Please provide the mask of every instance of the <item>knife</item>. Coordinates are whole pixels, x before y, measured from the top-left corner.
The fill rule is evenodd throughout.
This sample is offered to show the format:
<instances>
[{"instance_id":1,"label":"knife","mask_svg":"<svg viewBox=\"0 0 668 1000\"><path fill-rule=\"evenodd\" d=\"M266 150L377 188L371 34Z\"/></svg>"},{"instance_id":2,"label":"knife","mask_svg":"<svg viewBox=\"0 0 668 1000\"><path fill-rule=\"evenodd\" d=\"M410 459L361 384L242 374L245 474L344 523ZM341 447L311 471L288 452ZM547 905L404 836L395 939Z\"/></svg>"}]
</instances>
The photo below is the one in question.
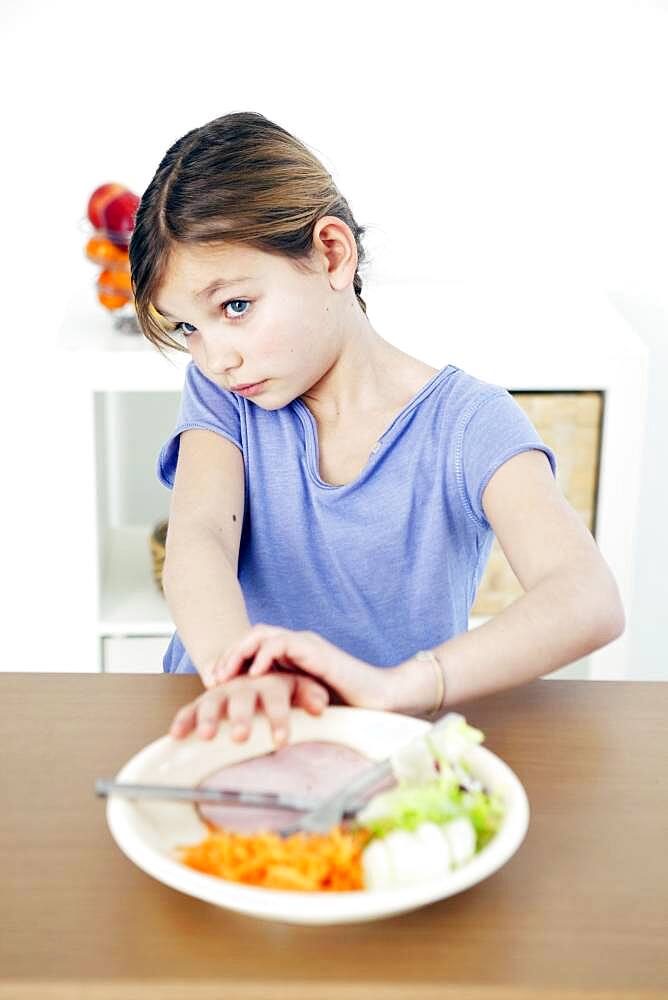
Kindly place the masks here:
<instances>
[{"instance_id":1,"label":"knife","mask_svg":"<svg viewBox=\"0 0 668 1000\"><path fill-rule=\"evenodd\" d=\"M95 783L95 794L100 797L115 795L133 799L137 798L191 801L282 809L301 812L307 812L318 807L320 801L304 797L268 792L247 791L235 789L160 785L123 783L110 779L97 779Z\"/></svg>"}]
</instances>

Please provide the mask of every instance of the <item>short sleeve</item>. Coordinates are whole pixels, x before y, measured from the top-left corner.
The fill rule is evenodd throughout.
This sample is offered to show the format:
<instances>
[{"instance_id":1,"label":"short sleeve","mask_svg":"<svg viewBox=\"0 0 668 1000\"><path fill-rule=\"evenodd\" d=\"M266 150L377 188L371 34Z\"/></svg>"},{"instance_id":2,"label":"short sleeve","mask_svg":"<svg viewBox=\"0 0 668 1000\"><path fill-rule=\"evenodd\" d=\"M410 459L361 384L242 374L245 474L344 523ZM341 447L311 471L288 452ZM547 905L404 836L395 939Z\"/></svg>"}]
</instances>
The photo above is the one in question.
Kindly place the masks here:
<instances>
[{"instance_id":1,"label":"short sleeve","mask_svg":"<svg viewBox=\"0 0 668 1000\"><path fill-rule=\"evenodd\" d=\"M184 385L181 397L180 408L174 432L160 450L157 466L157 474L160 481L167 487L171 489L174 483L179 450L180 435L182 431L194 428L208 429L220 434L233 442L243 453L239 406L237 399L232 392L222 389L201 373L192 361L186 368Z\"/></svg>"},{"instance_id":2,"label":"short sleeve","mask_svg":"<svg viewBox=\"0 0 668 1000\"><path fill-rule=\"evenodd\" d=\"M482 496L488 482L496 470L505 462L518 453L533 449L543 451L548 458L553 475L556 480L557 464L555 453L544 443L527 415L510 393L504 389L480 401L470 414L466 416L459 439L457 475L465 508L478 524L488 530L492 529L482 507Z\"/></svg>"}]
</instances>

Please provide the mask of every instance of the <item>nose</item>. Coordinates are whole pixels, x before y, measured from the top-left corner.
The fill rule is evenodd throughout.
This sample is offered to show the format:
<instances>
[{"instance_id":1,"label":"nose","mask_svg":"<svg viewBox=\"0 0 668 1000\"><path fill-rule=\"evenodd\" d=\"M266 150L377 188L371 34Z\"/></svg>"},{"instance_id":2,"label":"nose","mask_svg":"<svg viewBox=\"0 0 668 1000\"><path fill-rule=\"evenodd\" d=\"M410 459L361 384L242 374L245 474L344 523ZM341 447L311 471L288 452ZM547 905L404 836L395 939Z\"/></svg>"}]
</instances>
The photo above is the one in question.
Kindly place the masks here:
<instances>
[{"instance_id":1,"label":"nose","mask_svg":"<svg viewBox=\"0 0 668 1000\"><path fill-rule=\"evenodd\" d=\"M219 332L218 333L209 337L202 337L206 362L206 366L211 373L217 375L226 375L228 371L240 367L243 359L234 346L226 342Z\"/></svg>"}]
</instances>

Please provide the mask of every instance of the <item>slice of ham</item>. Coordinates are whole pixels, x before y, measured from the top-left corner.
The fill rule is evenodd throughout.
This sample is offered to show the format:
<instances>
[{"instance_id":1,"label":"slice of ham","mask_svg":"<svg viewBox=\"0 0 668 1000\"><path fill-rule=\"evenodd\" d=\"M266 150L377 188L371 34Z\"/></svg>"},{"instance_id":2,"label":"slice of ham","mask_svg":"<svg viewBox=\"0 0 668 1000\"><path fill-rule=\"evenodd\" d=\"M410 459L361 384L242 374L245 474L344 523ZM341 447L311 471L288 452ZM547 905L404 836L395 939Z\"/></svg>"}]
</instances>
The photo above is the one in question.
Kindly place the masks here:
<instances>
[{"instance_id":1,"label":"slice of ham","mask_svg":"<svg viewBox=\"0 0 668 1000\"><path fill-rule=\"evenodd\" d=\"M363 754L343 744L321 741L307 741L288 745L271 753L230 765L205 778L201 783L207 787L232 788L248 791L298 794L319 801L333 794L354 777L371 766L373 762ZM277 831L293 823L302 814L296 811L236 805L200 803L197 807L204 822L209 826L239 833L254 833L263 830ZM377 786L373 793L394 784L394 780L390 778Z\"/></svg>"}]
</instances>

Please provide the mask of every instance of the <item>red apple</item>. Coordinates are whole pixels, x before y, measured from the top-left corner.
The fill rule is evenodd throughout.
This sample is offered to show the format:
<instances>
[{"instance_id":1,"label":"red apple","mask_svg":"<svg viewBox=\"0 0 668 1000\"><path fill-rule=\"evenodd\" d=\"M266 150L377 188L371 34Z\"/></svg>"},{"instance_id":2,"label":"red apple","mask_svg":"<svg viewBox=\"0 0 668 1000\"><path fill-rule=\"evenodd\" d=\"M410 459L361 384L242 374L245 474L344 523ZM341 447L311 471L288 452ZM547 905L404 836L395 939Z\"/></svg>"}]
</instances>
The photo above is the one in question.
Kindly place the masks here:
<instances>
[{"instance_id":1,"label":"red apple","mask_svg":"<svg viewBox=\"0 0 668 1000\"><path fill-rule=\"evenodd\" d=\"M88 218L94 227L99 229L103 226L102 217L102 210L105 204L113 198L124 191L128 190L126 186L115 182L110 182L102 185L97 188L90 197L87 209Z\"/></svg>"},{"instance_id":2,"label":"red apple","mask_svg":"<svg viewBox=\"0 0 668 1000\"><path fill-rule=\"evenodd\" d=\"M127 248L135 223L135 215L141 199L131 191L127 189L114 197L103 205L101 214L102 218L102 227L105 231L107 237L116 247Z\"/></svg>"}]
</instances>

